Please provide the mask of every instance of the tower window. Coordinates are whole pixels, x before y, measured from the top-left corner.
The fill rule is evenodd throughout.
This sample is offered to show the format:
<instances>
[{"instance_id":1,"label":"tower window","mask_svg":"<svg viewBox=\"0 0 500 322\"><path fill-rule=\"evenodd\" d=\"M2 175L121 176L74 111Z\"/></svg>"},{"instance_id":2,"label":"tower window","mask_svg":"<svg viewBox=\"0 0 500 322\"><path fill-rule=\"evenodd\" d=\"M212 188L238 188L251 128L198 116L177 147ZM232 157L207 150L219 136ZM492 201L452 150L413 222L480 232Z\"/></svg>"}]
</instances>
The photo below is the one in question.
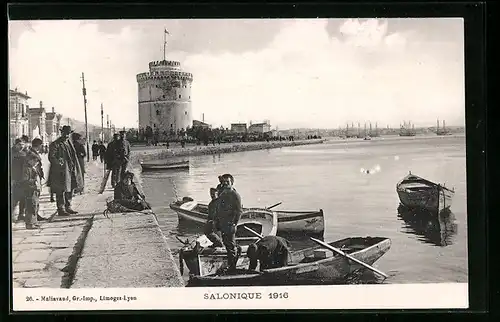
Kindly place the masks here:
<instances>
[{"instance_id":1,"label":"tower window","mask_svg":"<svg viewBox=\"0 0 500 322\"><path fill-rule=\"evenodd\" d=\"M191 98L189 95L189 100Z\"/></svg>"},{"instance_id":2,"label":"tower window","mask_svg":"<svg viewBox=\"0 0 500 322\"><path fill-rule=\"evenodd\" d=\"M167 96L163 95L163 99L164 98Z\"/></svg>"},{"instance_id":3,"label":"tower window","mask_svg":"<svg viewBox=\"0 0 500 322\"><path fill-rule=\"evenodd\" d=\"M188 114L186 110L185 113L186 116Z\"/></svg>"},{"instance_id":4,"label":"tower window","mask_svg":"<svg viewBox=\"0 0 500 322\"><path fill-rule=\"evenodd\" d=\"M179 94L179 100L181 98L181 94Z\"/></svg>"},{"instance_id":5,"label":"tower window","mask_svg":"<svg viewBox=\"0 0 500 322\"><path fill-rule=\"evenodd\" d=\"M160 115L160 110L156 110L156 115Z\"/></svg>"}]
</instances>

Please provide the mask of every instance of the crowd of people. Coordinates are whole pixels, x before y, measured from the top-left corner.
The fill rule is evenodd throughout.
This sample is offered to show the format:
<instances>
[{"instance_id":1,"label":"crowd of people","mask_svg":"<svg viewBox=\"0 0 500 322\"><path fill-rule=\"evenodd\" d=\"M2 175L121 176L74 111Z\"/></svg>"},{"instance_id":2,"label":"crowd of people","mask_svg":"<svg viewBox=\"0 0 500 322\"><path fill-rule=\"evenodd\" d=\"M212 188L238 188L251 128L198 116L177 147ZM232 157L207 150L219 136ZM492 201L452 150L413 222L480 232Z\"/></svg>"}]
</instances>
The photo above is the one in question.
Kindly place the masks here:
<instances>
[{"instance_id":1,"label":"crowd of people","mask_svg":"<svg viewBox=\"0 0 500 322\"><path fill-rule=\"evenodd\" d=\"M38 221L46 219L38 214L40 194L44 185L41 180L46 180L45 184L50 190L50 201L56 203L58 216L68 216L79 213L72 208L72 201L74 194L83 194L85 185L84 175L86 171L85 167L87 154L84 139L81 134L74 132L68 124L60 129L61 135L48 146L49 171L46 178L43 168L41 154L44 150L44 145L41 139L35 138L30 142L27 136L16 139L11 151L12 170L11 175L11 216L14 217L14 209L19 205L18 221L24 221L27 229L37 229L39 225ZM94 142L92 149L93 161L100 157L101 162L105 163L106 169L112 171L112 184L113 188L123 181L127 182L129 175L125 175L130 155L130 145L125 136L125 131L113 135L113 139L106 148L103 142Z\"/></svg>"}]
</instances>

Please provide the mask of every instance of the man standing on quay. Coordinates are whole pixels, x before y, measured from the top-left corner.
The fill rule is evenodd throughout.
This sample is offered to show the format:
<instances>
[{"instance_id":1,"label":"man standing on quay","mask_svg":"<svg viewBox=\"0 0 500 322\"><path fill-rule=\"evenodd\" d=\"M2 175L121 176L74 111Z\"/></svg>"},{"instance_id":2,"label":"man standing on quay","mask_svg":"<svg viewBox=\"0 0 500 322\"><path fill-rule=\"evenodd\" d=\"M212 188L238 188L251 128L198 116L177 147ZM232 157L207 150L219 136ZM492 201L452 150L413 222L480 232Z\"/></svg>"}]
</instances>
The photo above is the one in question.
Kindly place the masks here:
<instances>
[{"instance_id":1,"label":"man standing on quay","mask_svg":"<svg viewBox=\"0 0 500 322\"><path fill-rule=\"evenodd\" d=\"M71 214L76 214L77 212L70 208L74 190L79 190L83 189L83 176L75 148L70 137L72 131L70 126L66 125L61 128L61 136L50 144L48 157L50 162L49 176L47 181L47 185L56 196L57 211L59 216L67 216Z\"/></svg>"},{"instance_id":2,"label":"man standing on quay","mask_svg":"<svg viewBox=\"0 0 500 322\"><path fill-rule=\"evenodd\" d=\"M35 229L39 228L37 221L38 220L39 202L39 198L42 187L41 180L44 179L44 175L42 167L42 161L39 153L40 153L42 146L42 140L36 137L32 142L31 148L28 151L23 164L23 169L22 176L26 199L25 221L26 229Z\"/></svg>"},{"instance_id":3,"label":"man standing on quay","mask_svg":"<svg viewBox=\"0 0 500 322\"><path fill-rule=\"evenodd\" d=\"M120 181L120 166L118 163L118 157L117 153L119 137L119 133L114 133L112 140L108 143L107 148L105 154L105 158L106 170L112 170L111 178L111 182L113 189Z\"/></svg>"},{"instance_id":4,"label":"man standing on quay","mask_svg":"<svg viewBox=\"0 0 500 322\"><path fill-rule=\"evenodd\" d=\"M120 131L120 138L118 146L119 146L119 153L120 175L120 181L124 177L127 170L130 154L130 144L126 138L126 131Z\"/></svg>"},{"instance_id":5,"label":"man standing on quay","mask_svg":"<svg viewBox=\"0 0 500 322\"><path fill-rule=\"evenodd\" d=\"M27 143L28 139L27 136L24 136L15 140L15 143L11 150L11 162L12 160L11 169L11 216L14 217L14 210L18 203L19 205L19 211L17 220L23 220L25 211L25 197L24 188L22 182L22 169L25 157L28 151L27 148Z\"/></svg>"},{"instance_id":6,"label":"man standing on quay","mask_svg":"<svg viewBox=\"0 0 500 322\"><path fill-rule=\"evenodd\" d=\"M237 262L236 228L242 214L241 196L240 196L233 187L234 179L231 174L225 174L221 176L220 180L222 187L222 191L218 199L217 213L219 228L222 234L222 241L227 251L228 271L235 271Z\"/></svg>"}]
</instances>

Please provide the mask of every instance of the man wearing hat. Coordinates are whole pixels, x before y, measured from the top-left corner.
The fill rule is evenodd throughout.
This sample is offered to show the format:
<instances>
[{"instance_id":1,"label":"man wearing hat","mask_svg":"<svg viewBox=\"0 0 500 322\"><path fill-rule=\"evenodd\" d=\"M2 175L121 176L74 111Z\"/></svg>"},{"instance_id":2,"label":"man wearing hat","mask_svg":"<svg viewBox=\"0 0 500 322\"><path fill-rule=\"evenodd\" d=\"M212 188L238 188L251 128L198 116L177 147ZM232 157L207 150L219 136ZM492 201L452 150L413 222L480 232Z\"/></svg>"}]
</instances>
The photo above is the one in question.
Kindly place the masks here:
<instances>
[{"instance_id":1,"label":"man wearing hat","mask_svg":"<svg viewBox=\"0 0 500 322\"><path fill-rule=\"evenodd\" d=\"M59 216L65 216L78 213L71 208L71 203L74 189L79 190L83 189L83 174L78 159L77 153L70 137L73 132L70 126L64 125L61 130L61 136L50 144L48 158L50 162L49 175L47 181L47 185L56 196L57 211Z\"/></svg>"},{"instance_id":2,"label":"man wearing hat","mask_svg":"<svg viewBox=\"0 0 500 322\"><path fill-rule=\"evenodd\" d=\"M238 248L236 244L236 228L242 214L242 209L241 198L237 191L233 188L234 180L233 176L230 174L225 174L220 177L221 188L221 192L218 197L217 208L218 228L222 234L222 241L227 250L228 270L233 271L236 269Z\"/></svg>"},{"instance_id":3,"label":"man wearing hat","mask_svg":"<svg viewBox=\"0 0 500 322\"><path fill-rule=\"evenodd\" d=\"M122 163L120 149L120 133L114 133L112 141L108 144L106 152L106 169L112 171L111 178L111 183L113 188L122 181L122 168L121 170Z\"/></svg>"}]
</instances>

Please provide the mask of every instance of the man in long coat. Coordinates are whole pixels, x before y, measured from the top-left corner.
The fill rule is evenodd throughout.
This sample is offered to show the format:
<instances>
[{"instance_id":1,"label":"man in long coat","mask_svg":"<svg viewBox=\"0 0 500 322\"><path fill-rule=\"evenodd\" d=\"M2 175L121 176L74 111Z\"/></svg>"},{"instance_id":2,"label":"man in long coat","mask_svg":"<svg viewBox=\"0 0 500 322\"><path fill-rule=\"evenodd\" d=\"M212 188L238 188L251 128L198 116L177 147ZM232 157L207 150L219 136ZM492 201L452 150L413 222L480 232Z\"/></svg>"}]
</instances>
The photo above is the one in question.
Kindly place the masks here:
<instances>
[{"instance_id":1,"label":"man in long coat","mask_svg":"<svg viewBox=\"0 0 500 322\"><path fill-rule=\"evenodd\" d=\"M48 157L50 162L49 176L47 184L56 195L57 212L59 216L65 216L78 213L70 207L74 189L79 190L83 188L83 176L75 148L70 137L72 132L71 127L66 125L61 128L61 136L50 144Z\"/></svg>"}]
</instances>

